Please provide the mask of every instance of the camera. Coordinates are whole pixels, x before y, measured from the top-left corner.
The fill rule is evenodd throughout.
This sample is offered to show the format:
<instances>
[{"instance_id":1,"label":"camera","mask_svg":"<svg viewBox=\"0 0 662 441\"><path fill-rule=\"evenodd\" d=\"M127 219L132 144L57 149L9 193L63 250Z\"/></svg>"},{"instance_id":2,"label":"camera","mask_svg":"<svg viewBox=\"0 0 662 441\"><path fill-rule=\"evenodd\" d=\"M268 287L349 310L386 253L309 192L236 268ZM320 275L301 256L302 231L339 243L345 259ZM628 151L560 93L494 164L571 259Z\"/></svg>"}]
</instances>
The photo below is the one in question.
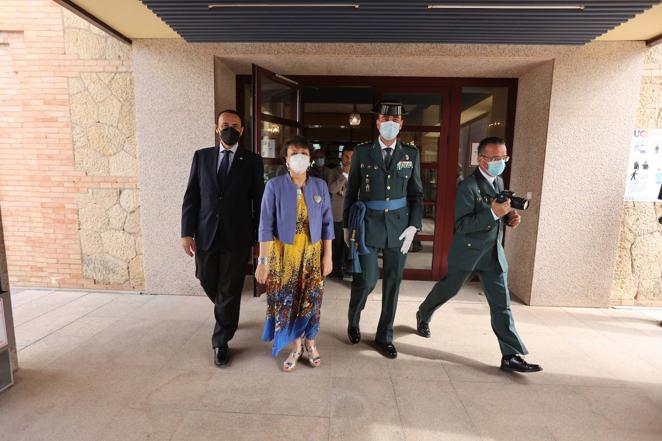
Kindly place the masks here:
<instances>
[{"instance_id":1,"label":"camera","mask_svg":"<svg viewBox=\"0 0 662 441\"><path fill-rule=\"evenodd\" d=\"M527 210L529 205L529 201L528 199L515 196L515 192L507 190L505 190L499 193L498 193L495 199L497 203L503 203L510 199L511 203L511 207L518 210Z\"/></svg>"}]
</instances>

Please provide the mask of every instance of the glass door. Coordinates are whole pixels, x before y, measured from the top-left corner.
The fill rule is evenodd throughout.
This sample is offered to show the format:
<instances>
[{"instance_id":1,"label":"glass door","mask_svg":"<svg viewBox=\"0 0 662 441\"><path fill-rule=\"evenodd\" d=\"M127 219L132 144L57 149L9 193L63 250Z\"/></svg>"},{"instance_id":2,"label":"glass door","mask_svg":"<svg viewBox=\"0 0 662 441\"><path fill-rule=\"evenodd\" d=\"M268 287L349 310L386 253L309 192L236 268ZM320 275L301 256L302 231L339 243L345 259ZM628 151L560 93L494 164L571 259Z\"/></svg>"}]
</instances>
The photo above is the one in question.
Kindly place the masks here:
<instances>
[{"instance_id":1,"label":"glass door","mask_svg":"<svg viewBox=\"0 0 662 441\"><path fill-rule=\"evenodd\" d=\"M252 150L263 157L265 182L269 179L283 172L282 149L285 141L292 137L301 133L301 119L302 97L301 88L297 82L284 76L275 73L256 65L252 65L253 74L251 82L252 88ZM258 296L266 290L266 286L258 284L254 278L254 296ZM256 268L257 247L254 247L253 258L253 268ZM242 99L242 107L245 111L246 102Z\"/></svg>"},{"instance_id":2,"label":"glass door","mask_svg":"<svg viewBox=\"0 0 662 441\"><path fill-rule=\"evenodd\" d=\"M446 247L444 245L445 240L444 227L449 221L445 204L447 200L443 184L446 176L456 170L457 166L452 167L444 154L448 151L449 109L449 92L448 88L403 85L394 87L386 86L377 90L381 100L401 101L407 113L404 117L404 123L400 136L401 142L413 145L419 150L421 161L421 178L423 189L423 208L422 229L417 235L407 258L405 268L405 279L421 279L425 280L436 279L441 276Z\"/></svg>"},{"instance_id":3,"label":"glass door","mask_svg":"<svg viewBox=\"0 0 662 441\"><path fill-rule=\"evenodd\" d=\"M252 88L253 94L252 106L254 119L253 124L253 151L261 155L264 162L266 180L277 175L280 167L282 167L281 151L285 141L290 138L301 133L301 99L302 95L299 83L289 78L275 73L253 64Z\"/></svg>"}]
</instances>

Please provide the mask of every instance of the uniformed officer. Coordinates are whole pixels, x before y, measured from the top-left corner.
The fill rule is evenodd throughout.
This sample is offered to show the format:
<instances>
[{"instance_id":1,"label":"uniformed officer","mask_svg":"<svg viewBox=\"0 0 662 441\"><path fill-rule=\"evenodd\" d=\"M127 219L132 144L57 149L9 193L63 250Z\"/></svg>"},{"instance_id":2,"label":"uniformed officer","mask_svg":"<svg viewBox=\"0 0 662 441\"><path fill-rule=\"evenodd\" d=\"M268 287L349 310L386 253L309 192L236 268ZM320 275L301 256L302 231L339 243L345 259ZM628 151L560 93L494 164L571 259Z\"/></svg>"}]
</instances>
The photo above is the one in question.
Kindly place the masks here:
<instances>
[{"instance_id":1,"label":"uniformed officer","mask_svg":"<svg viewBox=\"0 0 662 441\"><path fill-rule=\"evenodd\" d=\"M373 113L377 114L376 126L381 134L376 141L359 145L355 148L346 189L344 208L345 239L349 246L349 216L353 205L358 201L365 205L364 228L366 253L358 257L362 273L354 273L348 315L348 336L351 343L358 344L361 338L359 326L360 315L365 306L368 295L374 290L378 277L378 252L382 250L383 260L382 308L375 340L376 347L388 358L397 358L397 351L392 343L393 323L396 311L400 283L402 279L406 255L421 224L423 194L420 175L420 159L418 150L397 140L405 112L401 103L382 101L375 106Z\"/></svg>"},{"instance_id":2,"label":"uniformed officer","mask_svg":"<svg viewBox=\"0 0 662 441\"><path fill-rule=\"evenodd\" d=\"M435 285L416 313L418 335L430 337L429 322L435 310L457 294L463 285L474 272L478 274L490 307L492 329L497 336L502 354L501 368L508 371L535 372L542 370L540 366L526 362L521 356L528 353L516 330L512 316L507 280L508 266L502 244L503 223L516 229L522 219L518 212L511 208L509 199L502 203L496 202L495 197L504 189L503 180L499 177L509 159L504 139L489 136L481 141L478 148L479 164L474 173L458 184L455 212L455 232L448 256L448 274Z\"/></svg>"}]
</instances>

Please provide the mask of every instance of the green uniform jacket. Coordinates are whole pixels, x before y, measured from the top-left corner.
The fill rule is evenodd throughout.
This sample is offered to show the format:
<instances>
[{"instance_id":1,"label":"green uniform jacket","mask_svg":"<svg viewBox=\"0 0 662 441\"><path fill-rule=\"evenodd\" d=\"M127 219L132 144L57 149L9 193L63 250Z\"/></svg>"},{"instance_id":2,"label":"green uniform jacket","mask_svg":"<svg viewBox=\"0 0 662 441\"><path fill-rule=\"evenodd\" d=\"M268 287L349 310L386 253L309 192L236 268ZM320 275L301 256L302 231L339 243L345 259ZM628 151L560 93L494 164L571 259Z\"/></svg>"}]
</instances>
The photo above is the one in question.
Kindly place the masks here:
<instances>
[{"instance_id":1,"label":"green uniform jacket","mask_svg":"<svg viewBox=\"0 0 662 441\"><path fill-rule=\"evenodd\" d=\"M419 151L413 146L397 142L393 152L390 167L386 168L379 141L357 145L354 151L345 194L343 221L344 227L348 226L349 209L356 201L387 200L395 200L403 197L407 197L407 207L395 210L366 210L365 221L365 242L368 247L383 248L397 247L401 245L399 237L407 226L421 227L423 193L420 174L420 160Z\"/></svg>"},{"instance_id":2,"label":"green uniform jacket","mask_svg":"<svg viewBox=\"0 0 662 441\"><path fill-rule=\"evenodd\" d=\"M507 272L508 266L502 244L504 218L495 220L490 206L492 198L497 194L494 187L486 180L477 168L473 174L469 176L458 185L456 196L455 219L455 232L448 255L448 262L449 272L455 269L467 271L482 270L494 270L500 272ZM494 183L499 192L504 189L502 177L497 177Z\"/></svg>"}]
</instances>

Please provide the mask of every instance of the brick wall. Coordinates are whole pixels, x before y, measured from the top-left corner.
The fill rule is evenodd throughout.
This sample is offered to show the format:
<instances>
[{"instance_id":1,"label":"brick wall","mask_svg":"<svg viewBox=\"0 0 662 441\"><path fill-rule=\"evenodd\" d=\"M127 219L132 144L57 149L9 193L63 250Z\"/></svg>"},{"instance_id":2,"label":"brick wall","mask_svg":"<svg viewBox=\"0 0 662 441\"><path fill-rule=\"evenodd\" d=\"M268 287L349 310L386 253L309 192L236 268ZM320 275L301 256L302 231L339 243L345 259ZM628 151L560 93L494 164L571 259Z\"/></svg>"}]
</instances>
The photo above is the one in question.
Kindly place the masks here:
<instances>
[{"instance_id":1,"label":"brick wall","mask_svg":"<svg viewBox=\"0 0 662 441\"><path fill-rule=\"evenodd\" d=\"M131 163L131 150L135 164L135 149L131 145L101 153L95 162L114 161L115 167L90 169L89 156L85 157L87 136L78 136L79 150L74 148L74 128L81 126L72 124L72 103L74 95L81 93L79 80L88 78L109 79L124 74L130 78L130 47L94 29L50 0L0 0L0 203L11 286L27 286L126 289L140 289L143 285L137 186L135 165L124 166L122 158ZM125 208L126 216L116 213L114 226L95 227L103 246L88 252L81 246L81 234L100 218L84 218L100 193L102 200L110 204L115 194L117 201L103 208L109 210L117 205ZM103 277L109 270L103 259L114 259L113 252L129 215L133 215L130 235L133 251L119 250L125 257L113 260L111 271L124 271L121 277ZM131 120L127 131L133 130L133 108L123 120ZM130 82L119 93L133 89ZM82 83L95 88L94 82ZM124 193L125 205L119 200ZM97 147L107 141L102 138ZM133 278L129 273L133 264ZM92 107L104 105L95 102Z\"/></svg>"}]
</instances>

